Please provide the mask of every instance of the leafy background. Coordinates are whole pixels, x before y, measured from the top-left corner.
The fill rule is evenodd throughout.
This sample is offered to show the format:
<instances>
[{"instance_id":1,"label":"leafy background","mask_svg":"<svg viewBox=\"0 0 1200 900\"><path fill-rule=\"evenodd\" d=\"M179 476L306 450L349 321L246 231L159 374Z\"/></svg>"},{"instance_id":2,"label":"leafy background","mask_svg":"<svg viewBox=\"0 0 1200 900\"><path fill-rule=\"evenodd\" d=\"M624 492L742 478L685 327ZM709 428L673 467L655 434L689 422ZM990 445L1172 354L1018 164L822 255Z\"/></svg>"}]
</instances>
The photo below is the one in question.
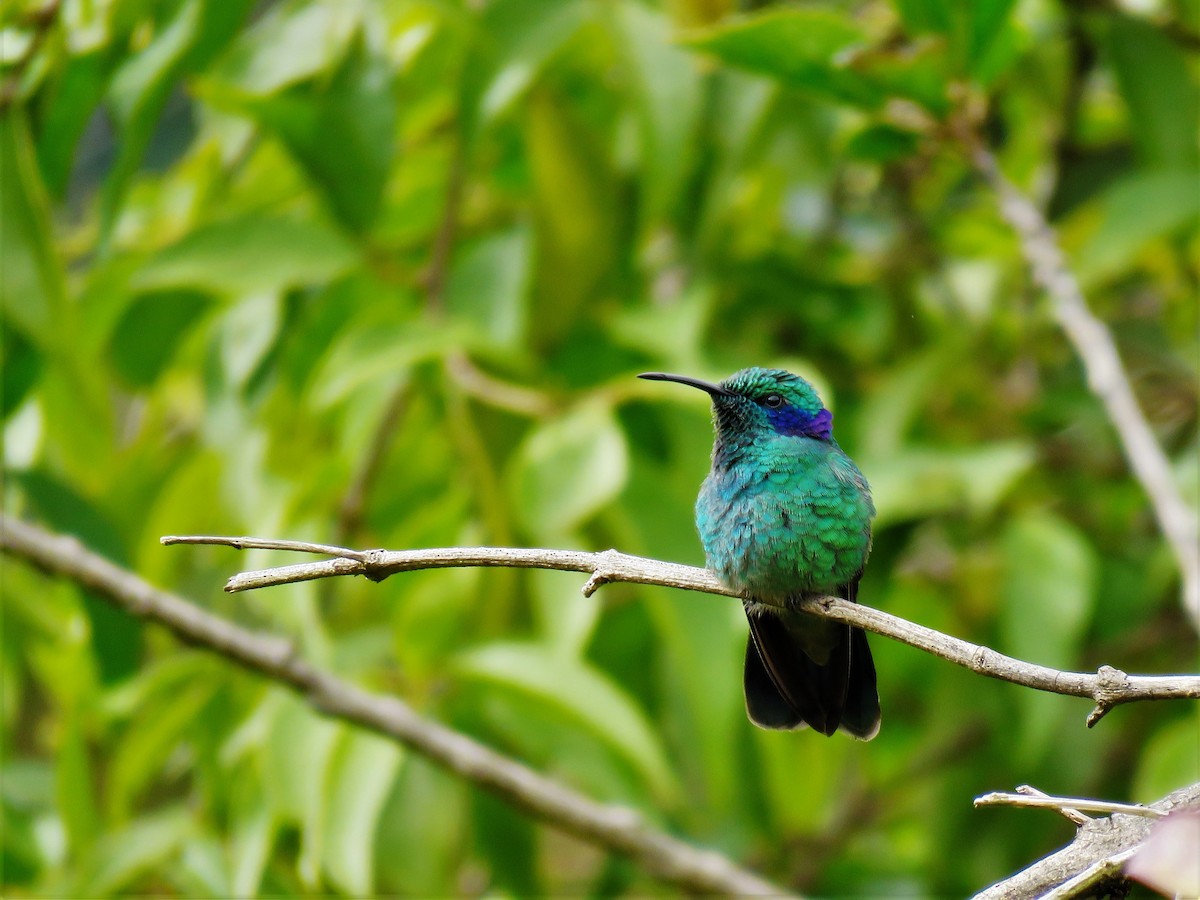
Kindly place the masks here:
<instances>
[{"instance_id":1,"label":"leafy background","mask_svg":"<svg viewBox=\"0 0 1200 900\"><path fill-rule=\"evenodd\" d=\"M603 800L636 806L661 826L732 855L781 883L826 894L962 895L1016 870L1069 838L1071 825L1039 811L972 810L973 795L1029 781L1047 791L1146 801L1200 777L1195 704L1122 706L1089 732L1084 702L993 683L889 641L875 639L885 726L872 744L754 730L740 698L741 610L718 598L617 585L583 600L576 575L449 569L222 596L230 572L284 561L271 553L159 547L162 533L244 533L397 548L473 544L607 548L700 564L690 511L711 443L704 397L632 378L650 368L717 378L748 364L786 365L813 380L835 412L839 438L871 480L881 515L862 601L1045 666L1194 672L1198 642L1178 607L1178 574L1113 435L983 183L972 174L949 126L966 122L996 148L1006 173L1047 208L1093 307L1112 327L1140 399L1190 498L1197 497L1198 6L1188 3L911 0L734 5L726 0L492 0L68 1L37 22L38 3L3 7L2 224L5 509L69 533L141 575L245 624L293 636L312 660L418 708ZM110 609L85 591L6 560L3 573L3 876L5 896L644 893L662 889L628 865L539 825L402 749L320 718L285 693Z\"/></svg>"}]
</instances>

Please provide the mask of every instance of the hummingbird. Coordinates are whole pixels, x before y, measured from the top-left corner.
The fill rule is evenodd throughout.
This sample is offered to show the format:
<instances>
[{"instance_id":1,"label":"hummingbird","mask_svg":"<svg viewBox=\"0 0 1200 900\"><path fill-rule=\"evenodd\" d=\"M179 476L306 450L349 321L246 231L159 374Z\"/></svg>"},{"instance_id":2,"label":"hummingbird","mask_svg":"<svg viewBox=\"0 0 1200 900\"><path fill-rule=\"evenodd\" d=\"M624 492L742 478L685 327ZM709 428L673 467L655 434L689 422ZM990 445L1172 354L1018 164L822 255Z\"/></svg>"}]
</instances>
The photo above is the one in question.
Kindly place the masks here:
<instances>
[{"instance_id":1,"label":"hummingbird","mask_svg":"<svg viewBox=\"0 0 1200 900\"><path fill-rule=\"evenodd\" d=\"M743 673L745 702L749 719L761 728L790 730L808 727L828 736L839 729L858 739L871 740L881 727L875 667L864 630L798 611L796 602L810 596L834 595L856 603L858 586L872 544L871 523L875 510L867 480L832 436L832 415L811 385L801 377L781 369L744 368L718 384L667 373L643 373L639 378L685 384L710 394L715 432L710 472L703 482L696 504L696 522L709 569L742 599L749 626Z\"/></svg>"}]
</instances>

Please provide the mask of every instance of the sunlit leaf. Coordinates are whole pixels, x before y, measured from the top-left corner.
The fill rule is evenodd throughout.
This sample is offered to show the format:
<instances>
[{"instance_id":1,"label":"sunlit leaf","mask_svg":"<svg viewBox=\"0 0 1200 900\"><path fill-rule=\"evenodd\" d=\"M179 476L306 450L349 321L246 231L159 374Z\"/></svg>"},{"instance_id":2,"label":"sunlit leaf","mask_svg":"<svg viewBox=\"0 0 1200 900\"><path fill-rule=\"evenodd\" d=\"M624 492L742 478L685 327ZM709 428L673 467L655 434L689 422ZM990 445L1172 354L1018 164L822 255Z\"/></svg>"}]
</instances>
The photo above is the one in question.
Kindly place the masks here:
<instances>
[{"instance_id":1,"label":"sunlit leaf","mask_svg":"<svg viewBox=\"0 0 1200 900\"><path fill-rule=\"evenodd\" d=\"M107 232L113 225L131 180L141 162L161 112L199 32L205 4L200 0L187 0L180 4L170 21L143 50L127 59L114 74L108 93L108 99L121 132L118 157L107 177L103 197L104 226Z\"/></svg>"},{"instance_id":2,"label":"sunlit leaf","mask_svg":"<svg viewBox=\"0 0 1200 900\"><path fill-rule=\"evenodd\" d=\"M645 713L603 673L582 660L548 652L544 646L533 644L495 643L464 652L457 657L456 668L463 676L484 681L529 695L572 716L599 741L608 745L640 774L649 789L663 799L676 789L662 745Z\"/></svg>"},{"instance_id":3,"label":"sunlit leaf","mask_svg":"<svg viewBox=\"0 0 1200 900\"><path fill-rule=\"evenodd\" d=\"M343 735L336 750L330 773L328 806L326 811L324 865L333 883L348 894L363 896L374 894L376 830L381 810L391 788L401 761L401 749L393 742L358 730Z\"/></svg>"},{"instance_id":4,"label":"sunlit leaf","mask_svg":"<svg viewBox=\"0 0 1200 900\"><path fill-rule=\"evenodd\" d=\"M0 285L0 310L6 318L18 324L26 337L46 348L55 342L54 330L62 328L66 299L65 277L51 233L48 199L37 168L26 120L20 107L9 107L0 117L0 156L5 162L0 168L0 218L4 223L3 239L0 243L0 269L4 273Z\"/></svg>"},{"instance_id":5,"label":"sunlit leaf","mask_svg":"<svg viewBox=\"0 0 1200 900\"><path fill-rule=\"evenodd\" d=\"M289 696L282 704L271 725L264 762L263 780L270 810L278 817L300 827L301 845L297 866L300 880L307 885L318 885L326 836L328 784L339 727L334 723L319 716Z\"/></svg>"},{"instance_id":6,"label":"sunlit leaf","mask_svg":"<svg viewBox=\"0 0 1200 900\"><path fill-rule=\"evenodd\" d=\"M1036 664L1072 671L1081 638L1094 607L1098 562L1096 552L1079 531L1063 520L1045 513L1030 513L1011 521L1002 538L1001 624L1004 652ZM1054 723L1061 718L1064 701L1059 697L1028 691L1016 697L1022 711L1018 733L1021 739L1020 759L1032 762L1052 740Z\"/></svg>"},{"instance_id":7,"label":"sunlit leaf","mask_svg":"<svg viewBox=\"0 0 1200 900\"><path fill-rule=\"evenodd\" d=\"M224 222L190 232L184 239L160 252L145 265L134 280L134 288L145 291L172 288L192 288L233 295L255 294L330 280L354 264L355 254L347 242L334 231L314 221L255 216Z\"/></svg>"},{"instance_id":8,"label":"sunlit leaf","mask_svg":"<svg viewBox=\"0 0 1200 900\"><path fill-rule=\"evenodd\" d=\"M516 511L530 533L537 535L560 534L584 521L615 496L624 485L627 471L627 451L623 435L609 411L600 407L588 405L542 425L525 441L515 457L509 478Z\"/></svg>"},{"instance_id":9,"label":"sunlit leaf","mask_svg":"<svg viewBox=\"0 0 1200 900\"><path fill-rule=\"evenodd\" d=\"M320 189L337 219L352 232L364 232L372 225L378 213L394 152L395 102L391 72L360 36L352 43L349 51L328 82L300 84L281 93L265 95L228 95L225 101L251 115L277 134Z\"/></svg>"},{"instance_id":10,"label":"sunlit leaf","mask_svg":"<svg viewBox=\"0 0 1200 900\"><path fill-rule=\"evenodd\" d=\"M666 18L633 0L617 4L615 18L632 66L638 103L643 159L642 173L645 196L645 218L652 221L668 212L686 181L696 158L692 136L698 124L702 106L702 78L698 61L673 43Z\"/></svg>"},{"instance_id":11,"label":"sunlit leaf","mask_svg":"<svg viewBox=\"0 0 1200 900\"><path fill-rule=\"evenodd\" d=\"M1200 217L1200 191L1195 189L1200 182L1200 169L1192 170L1166 170L1138 173L1121 180L1096 198L1075 211L1065 229L1089 232L1075 255L1075 271L1085 287L1090 287L1126 273L1146 248L1156 241L1194 225ZM1095 222L1094 230L1086 226Z\"/></svg>"},{"instance_id":12,"label":"sunlit leaf","mask_svg":"<svg viewBox=\"0 0 1200 900\"><path fill-rule=\"evenodd\" d=\"M1200 131L1200 87L1182 49L1158 28L1133 16L1115 15L1105 19L1107 49L1133 123L1131 134L1147 162L1154 166L1195 169L1200 157L1200 146L1195 138ZM1195 195L1194 185L1189 194Z\"/></svg>"},{"instance_id":13,"label":"sunlit leaf","mask_svg":"<svg viewBox=\"0 0 1200 900\"><path fill-rule=\"evenodd\" d=\"M762 13L688 34L682 41L689 47L717 57L724 62L839 101L870 107L878 105L884 96L877 86L850 68L848 51L863 45L866 35L849 15L829 9L792 7Z\"/></svg>"},{"instance_id":14,"label":"sunlit leaf","mask_svg":"<svg viewBox=\"0 0 1200 900\"><path fill-rule=\"evenodd\" d=\"M85 859L80 877L75 880L70 895L85 897L101 897L133 886L139 877L168 861L178 851L195 829L188 810L177 807L169 807L165 810L141 818L122 829L113 830Z\"/></svg>"},{"instance_id":15,"label":"sunlit leaf","mask_svg":"<svg viewBox=\"0 0 1200 900\"><path fill-rule=\"evenodd\" d=\"M877 527L913 517L925 516L956 509L966 509L978 514L987 512L1000 500L1018 478L1033 462L1032 448L1025 443L1016 441L959 449L939 449L911 447L887 457L863 456L857 462L870 483L878 512Z\"/></svg>"},{"instance_id":16,"label":"sunlit leaf","mask_svg":"<svg viewBox=\"0 0 1200 900\"><path fill-rule=\"evenodd\" d=\"M170 361L175 350L187 332L198 320L208 305L208 298L196 292L181 290L149 293L138 298L131 304L114 329L109 347L109 355L117 372L132 386L145 387L153 384Z\"/></svg>"},{"instance_id":17,"label":"sunlit leaf","mask_svg":"<svg viewBox=\"0 0 1200 900\"><path fill-rule=\"evenodd\" d=\"M521 228L505 233L501 233L463 246L452 265L446 286L446 306L451 313L481 326L497 344L518 347L527 330L532 244L528 230Z\"/></svg>"}]
</instances>

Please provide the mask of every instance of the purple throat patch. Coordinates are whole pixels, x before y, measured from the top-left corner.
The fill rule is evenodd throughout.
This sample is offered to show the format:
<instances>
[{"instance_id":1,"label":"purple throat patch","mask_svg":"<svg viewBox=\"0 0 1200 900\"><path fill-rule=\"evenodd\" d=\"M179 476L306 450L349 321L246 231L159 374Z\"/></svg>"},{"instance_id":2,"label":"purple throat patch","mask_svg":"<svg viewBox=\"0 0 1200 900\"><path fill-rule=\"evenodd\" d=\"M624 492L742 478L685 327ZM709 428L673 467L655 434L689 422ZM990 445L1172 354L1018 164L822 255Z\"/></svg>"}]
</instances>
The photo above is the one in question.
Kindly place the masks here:
<instances>
[{"instance_id":1,"label":"purple throat patch","mask_svg":"<svg viewBox=\"0 0 1200 900\"><path fill-rule=\"evenodd\" d=\"M772 425L778 433L790 436L806 436L830 441L832 435L832 415L829 410L823 408L815 413L808 413L791 405L777 410L770 410L768 414Z\"/></svg>"}]
</instances>

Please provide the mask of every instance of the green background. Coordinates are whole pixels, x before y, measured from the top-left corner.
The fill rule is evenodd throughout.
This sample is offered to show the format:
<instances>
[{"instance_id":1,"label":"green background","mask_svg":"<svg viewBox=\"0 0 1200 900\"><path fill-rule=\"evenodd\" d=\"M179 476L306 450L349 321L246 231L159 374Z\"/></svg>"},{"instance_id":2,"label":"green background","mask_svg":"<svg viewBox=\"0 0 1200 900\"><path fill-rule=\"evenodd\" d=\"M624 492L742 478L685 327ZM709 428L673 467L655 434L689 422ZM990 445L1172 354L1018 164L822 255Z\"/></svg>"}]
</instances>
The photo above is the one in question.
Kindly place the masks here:
<instances>
[{"instance_id":1,"label":"green background","mask_svg":"<svg viewBox=\"0 0 1200 900\"><path fill-rule=\"evenodd\" d=\"M701 564L691 511L712 439L703 395L633 378L648 369L718 378L746 365L781 365L812 379L835 414L835 433L872 483L880 512L862 602L1035 663L1079 670L1196 671L1197 637L1180 610L1177 567L1046 299L1030 284L1017 242L953 135L971 127L995 149L1006 173L1047 210L1092 307L1112 328L1138 396L1192 503L1197 496L1198 6L1178 3L910 0L759 5L700 0L250 2L243 0L67 2L41 27L22 1L3 6L0 136L5 510L67 533L151 581L251 627L293 636L306 657L371 689L399 694L423 711L602 800L634 806L663 828L726 853L783 885L830 895L965 895L1069 841L1074 827L1051 812L971 808L974 795L1029 782L1048 792L1148 802L1200 777L1195 703L1131 704L1085 730L1088 703L995 682L875 637L884 720L875 742L758 731L746 722L741 695L742 611L724 598L615 584L584 600L580 575L447 569L222 595L225 576L294 557L157 544L163 533L249 534L395 548L488 544L608 549ZM666 890L629 865L544 826L383 740L320 718L287 693L120 613L80 589L3 561L3 879L5 896L645 893Z\"/></svg>"}]
</instances>

